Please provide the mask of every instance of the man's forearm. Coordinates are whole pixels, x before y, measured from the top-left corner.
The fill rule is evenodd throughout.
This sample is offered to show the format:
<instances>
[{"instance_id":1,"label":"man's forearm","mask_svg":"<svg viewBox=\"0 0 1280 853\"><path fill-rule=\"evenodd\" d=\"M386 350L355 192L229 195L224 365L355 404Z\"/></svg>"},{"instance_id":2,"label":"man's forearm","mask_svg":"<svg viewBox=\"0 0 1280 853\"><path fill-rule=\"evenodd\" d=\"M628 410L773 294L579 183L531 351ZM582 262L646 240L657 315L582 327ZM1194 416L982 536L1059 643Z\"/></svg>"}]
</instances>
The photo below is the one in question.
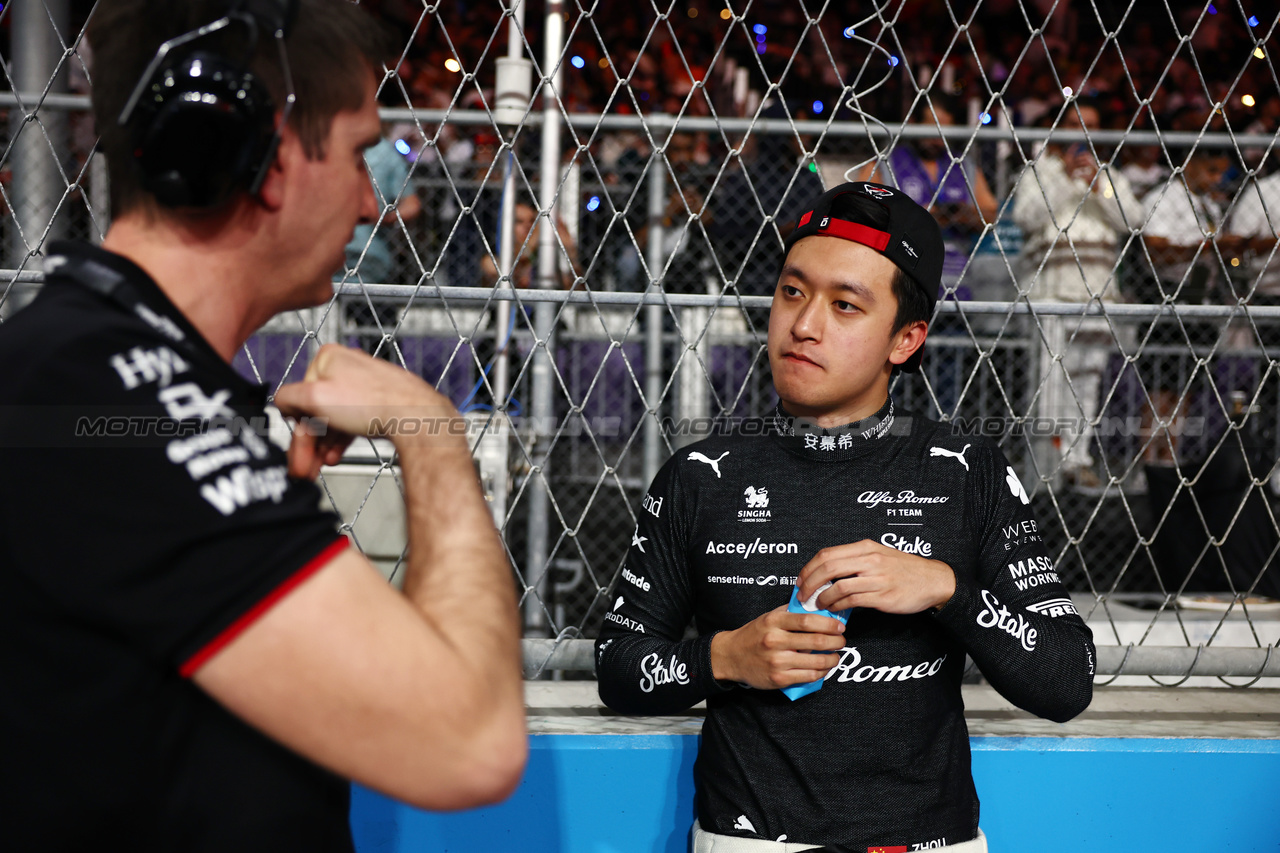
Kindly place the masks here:
<instances>
[{"instance_id":1,"label":"man's forearm","mask_svg":"<svg viewBox=\"0 0 1280 853\"><path fill-rule=\"evenodd\" d=\"M418 440L397 441L405 492L409 545L404 593L468 665L458 679L474 678L481 690L496 698L522 703L519 617L510 565L486 503L465 441L461 436L440 435Z\"/></svg>"}]
</instances>

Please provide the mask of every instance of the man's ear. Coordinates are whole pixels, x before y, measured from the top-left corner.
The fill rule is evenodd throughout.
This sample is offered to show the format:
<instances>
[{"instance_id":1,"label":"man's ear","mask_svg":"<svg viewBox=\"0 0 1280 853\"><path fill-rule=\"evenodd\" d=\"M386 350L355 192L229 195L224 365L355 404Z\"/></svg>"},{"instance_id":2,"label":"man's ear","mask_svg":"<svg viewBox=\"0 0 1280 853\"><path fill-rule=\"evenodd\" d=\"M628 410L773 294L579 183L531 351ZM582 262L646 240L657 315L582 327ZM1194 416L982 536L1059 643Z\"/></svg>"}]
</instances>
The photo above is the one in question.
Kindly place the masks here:
<instances>
[{"instance_id":1,"label":"man's ear","mask_svg":"<svg viewBox=\"0 0 1280 853\"><path fill-rule=\"evenodd\" d=\"M900 365L906 362L924 343L927 337L928 325L925 321L916 321L906 325L894 335L894 344L888 360L895 365Z\"/></svg>"},{"instance_id":2,"label":"man's ear","mask_svg":"<svg viewBox=\"0 0 1280 853\"><path fill-rule=\"evenodd\" d=\"M264 208L273 212L279 210L284 203L287 181L299 159L306 157L300 140L292 128L286 124L283 130L280 141L258 194L258 199Z\"/></svg>"}]
</instances>

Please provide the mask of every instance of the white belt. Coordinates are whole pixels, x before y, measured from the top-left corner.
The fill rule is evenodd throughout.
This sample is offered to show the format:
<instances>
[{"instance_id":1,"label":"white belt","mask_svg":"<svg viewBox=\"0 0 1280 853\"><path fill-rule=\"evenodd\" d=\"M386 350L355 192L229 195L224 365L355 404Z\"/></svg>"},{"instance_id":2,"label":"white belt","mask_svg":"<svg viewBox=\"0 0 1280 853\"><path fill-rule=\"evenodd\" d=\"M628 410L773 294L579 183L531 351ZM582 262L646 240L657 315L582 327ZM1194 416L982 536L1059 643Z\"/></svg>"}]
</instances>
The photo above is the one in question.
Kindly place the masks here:
<instances>
[{"instance_id":1,"label":"white belt","mask_svg":"<svg viewBox=\"0 0 1280 853\"><path fill-rule=\"evenodd\" d=\"M783 842L727 836L704 831L696 821L692 829L692 853L797 853L803 851L816 849L822 846L801 843ZM977 837L972 840L949 845L939 848L928 848L949 853L987 853L988 849L985 836L979 828Z\"/></svg>"}]
</instances>

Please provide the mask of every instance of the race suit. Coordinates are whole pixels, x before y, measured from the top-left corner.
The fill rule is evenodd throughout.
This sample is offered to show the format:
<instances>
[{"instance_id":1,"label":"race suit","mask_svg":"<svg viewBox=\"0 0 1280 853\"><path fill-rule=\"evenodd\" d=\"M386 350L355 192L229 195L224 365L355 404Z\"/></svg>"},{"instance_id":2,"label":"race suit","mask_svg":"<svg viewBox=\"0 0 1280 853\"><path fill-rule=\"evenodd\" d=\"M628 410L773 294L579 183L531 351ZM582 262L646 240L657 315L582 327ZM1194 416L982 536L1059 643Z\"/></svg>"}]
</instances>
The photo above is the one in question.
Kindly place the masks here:
<instances>
[{"instance_id":1,"label":"race suit","mask_svg":"<svg viewBox=\"0 0 1280 853\"><path fill-rule=\"evenodd\" d=\"M626 714L674 714L706 699L707 711L695 770L697 819L704 830L724 835L826 845L830 850L863 852L869 847L913 849L967 841L976 837L979 811L960 690L966 652L1001 695L1028 712L1060 722L1079 714L1091 701L1095 657L1091 636L1056 573L1019 479L995 443L918 416L895 412L890 399L875 416L841 428L804 430L782 413L744 424L736 435L713 437L678 451L660 470L643 500L637 527L595 648L599 689L604 704ZM715 680L710 661L711 639L787 602L800 570L820 549L865 539L948 564L956 575L956 593L941 609L908 616L855 608L849 619L838 665L827 674L823 689L793 702L780 693ZM697 634L685 636L691 617Z\"/></svg>"}]
</instances>

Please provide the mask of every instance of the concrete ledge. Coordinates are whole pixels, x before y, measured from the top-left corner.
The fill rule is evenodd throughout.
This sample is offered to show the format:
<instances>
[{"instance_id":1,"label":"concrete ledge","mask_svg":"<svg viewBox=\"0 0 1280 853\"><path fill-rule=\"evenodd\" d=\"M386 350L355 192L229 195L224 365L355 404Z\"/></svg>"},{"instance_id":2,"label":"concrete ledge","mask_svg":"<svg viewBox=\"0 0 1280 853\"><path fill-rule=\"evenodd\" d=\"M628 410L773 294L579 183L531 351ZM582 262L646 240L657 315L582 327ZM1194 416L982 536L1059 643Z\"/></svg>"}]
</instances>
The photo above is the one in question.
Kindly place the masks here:
<instances>
[{"instance_id":1,"label":"concrete ledge","mask_svg":"<svg viewBox=\"0 0 1280 853\"><path fill-rule=\"evenodd\" d=\"M1037 718L1013 706L988 685L963 685L962 690L970 736L1085 738L1273 739L1280 743L1280 689L1227 690L1198 688L1172 690L1154 687L1098 687L1089 709L1064 725ZM600 704L594 681L526 682L526 706L531 734L697 734L701 729L703 705L697 706L684 716L638 717L617 714Z\"/></svg>"}]
</instances>

